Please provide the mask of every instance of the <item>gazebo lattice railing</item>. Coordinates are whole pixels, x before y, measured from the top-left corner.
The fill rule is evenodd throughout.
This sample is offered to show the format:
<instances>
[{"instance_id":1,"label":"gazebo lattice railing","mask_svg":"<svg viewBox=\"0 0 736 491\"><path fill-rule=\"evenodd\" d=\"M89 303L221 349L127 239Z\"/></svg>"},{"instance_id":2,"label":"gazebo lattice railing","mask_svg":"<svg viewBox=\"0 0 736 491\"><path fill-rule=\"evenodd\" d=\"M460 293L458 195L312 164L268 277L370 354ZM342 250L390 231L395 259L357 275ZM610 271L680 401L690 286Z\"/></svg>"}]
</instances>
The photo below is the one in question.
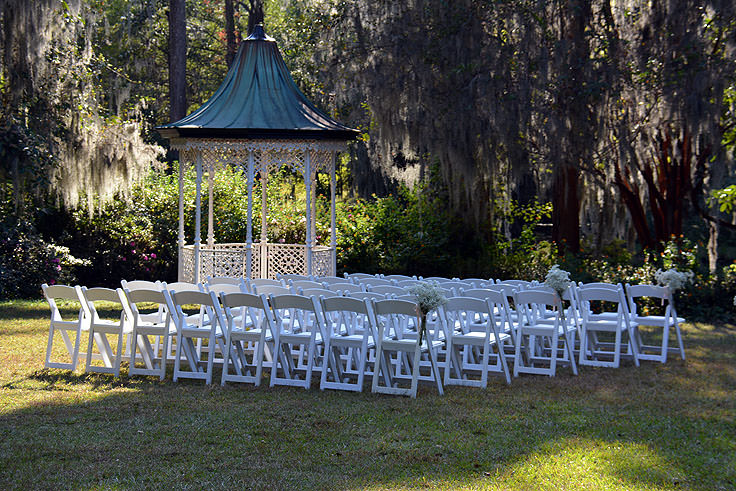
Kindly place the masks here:
<instances>
[{"instance_id":1,"label":"gazebo lattice railing","mask_svg":"<svg viewBox=\"0 0 736 491\"><path fill-rule=\"evenodd\" d=\"M198 282L209 276L230 276L252 278L274 278L279 274L334 275L336 270L335 199L335 170L336 154L346 148L345 142L326 140L260 140L190 139L172 140L172 147L180 151L179 188L179 281ZM304 175L306 195L306 244L268 243L267 238L267 187L269 174L285 165ZM213 186L214 175L218 168L227 165L239 165L245 169L248 201L246 239L244 244L216 244L214 239ZM330 174L331 216L330 245L315 244L316 175L319 170ZM184 218L183 168L187 163L196 167L195 227L193 244L185 245ZM261 175L261 232L259 241L254 241L252 231L253 189L256 173ZM201 218L202 180L206 170L209 183L208 227L206 244L201 242Z\"/></svg>"}]
</instances>

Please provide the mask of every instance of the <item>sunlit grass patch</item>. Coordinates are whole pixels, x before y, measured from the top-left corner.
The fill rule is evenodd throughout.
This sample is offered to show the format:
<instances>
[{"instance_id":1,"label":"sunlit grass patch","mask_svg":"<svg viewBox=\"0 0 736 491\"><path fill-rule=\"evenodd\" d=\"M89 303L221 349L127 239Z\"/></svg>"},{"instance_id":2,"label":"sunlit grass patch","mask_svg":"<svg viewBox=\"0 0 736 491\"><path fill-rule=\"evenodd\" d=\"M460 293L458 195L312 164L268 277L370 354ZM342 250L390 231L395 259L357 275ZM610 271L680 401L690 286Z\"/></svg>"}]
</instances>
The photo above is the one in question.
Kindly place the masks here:
<instances>
[{"instance_id":1,"label":"sunlit grass patch","mask_svg":"<svg viewBox=\"0 0 736 491\"><path fill-rule=\"evenodd\" d=\"M293 489L391 489L414 488L451 489L736 489L736 352L736 330L731 326L684 325L687 361L672 357L667 364L644 363L638 369L628 361L619 369L583 369L577 378L563 368L555 378L528 376L514 379L510 387L494 376L486 390L450 386L442 398L430 385L421 385L417 400L362 394L238 384L205 386L201 381L160 382L154 377L128 377L125 363L118 380L108 375L84 374L81 367L75 372L43 368L48 325L48 308L42 302L0 303L0 485L6 488L146 488L155 487Z\"/></svg>"}]
</instances>

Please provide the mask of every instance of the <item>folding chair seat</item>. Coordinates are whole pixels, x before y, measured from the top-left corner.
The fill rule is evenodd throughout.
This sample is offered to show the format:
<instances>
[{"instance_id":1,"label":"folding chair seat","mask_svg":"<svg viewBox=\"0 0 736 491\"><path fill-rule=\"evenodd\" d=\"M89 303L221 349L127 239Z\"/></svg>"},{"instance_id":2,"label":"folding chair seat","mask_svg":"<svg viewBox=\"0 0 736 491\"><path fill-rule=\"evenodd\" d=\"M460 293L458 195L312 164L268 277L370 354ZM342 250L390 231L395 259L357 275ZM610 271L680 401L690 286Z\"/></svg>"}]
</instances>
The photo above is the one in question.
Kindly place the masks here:
<instances>
[{"instance_id":1,"label":"folding chair seat","mask_svg":"<svg viewBox=\"0 0 736 491\"><path fill-rule=\"evenodd\" d=\"M370 286L368 291L377 293L388 296L398 296L407 294L407 290L401 287L389 285L378 285L374 286Z\"/></svg>"},{"instance_id":2,"label":"folding chair seat","mask_svg":"<svg viewBox=\"0 0 736 491\"><path fill-rule=\"evenodd\" d=\"M517 332L514 366L514 376L524 373L555 376L557 364L561 363L570 364L574 375L578 374L573 351L576 329L562 319L560 313L562 308L560 299L556 293L539 290L521 290L514 293L514 302L520 317ZM553 312L554 316L550 320L542 314L548 310ZM564 344L560 358L560 342ZM541 367L537 364L543 364L548 366Z\"/></svg>"},{"instance_id":3,"label":"folding chair seat","mask_svg":"<svg viewBox=\"0 0 736 491\"><path fill-rule=\"evenodd\" d=\"M180 378L204 379L207 384L211 383L214 363L217 350L224 354L227 341L226 337L227 329L218 298L214 292L182 291L171 293L172 310L175 312L177 348L180 351L175 358L173 379L175 383ZM207 325L190 321L195 318L186 314L184 308L192 308L200 312L204 311L210 321ZM183 370L182 365L182 357L186 362L190 370ZM201 341L207 340L207 344L203 347ZM198 340L198 348L194 344L194 340ZM203 358L206 350L206 359Z\"/></svg>"},{"instance_id":4,"label":"folding chair seat","mask_svg":"<svg viewBox=\"0 0 736 491\"><path fill-rule=\"evenodd\" d=\"M43 283L42 288L45 297L51 309L49 335L44 366L48 368L55 368L75 370L78 362L80 342L83 331L89 331L89 322L85 319L80 290L78 286L56 285L50 286ZM60 335L70 358L70 362L52 361L53 342L57 331ZM74 302L74 308L79 307L77 319L64 320L56 300L61 300L65 302ZM70 337L70 332L74 337L73 343Z\"/></svg>"},{"instance_id":5,"label":"folding chair seat","mask_svg":"<svg viewBox=\"0 0 736 491\"><path fill-rule=\"evenodd\" d=\"M359 285L358 285L344 281L342 282L325 283L325 288L339 293L344 296L346 296L351 293L364 292L365 288Z\"/></svg>"},{"instance_id":6,"label":"folding chair seat","mask_svg":"<svg viewBox=\"0 0 736 491\"><path fill-rule=\"evenodd\" d=\"M326 298L322 297L321 306L324 317L325 331L323 365L320 383L320 389L337 389L362 392L370 351L374 348L376 335L371 328L368 318L370 314L368 301L345 297L336 297Z\"/></svg>"},{"instance_id":7,"label":"folding chair seat","mask_svg":"<svg viewBox=\"0 0 736 491\"><path fill-rule=\"evenodd\" d=\"M588 287L579 290L579 296L582 319L579 358L579 364L583 365L619 368L621 356L626 355L633 357L635 365L639 366L634 334L636 325L631 321L622 286L618 285L617 289ZM610 310L594 314L592 303L602 303L603 301L615 306L615 311ZM599 341L597 336L593 337L591 333L614 333L614 342L604 344ZM627 337L626 344L627 348L625 352L621 352L624 333ZM605 346L610 346L612 350L606 350Z\"/></svg>"},{"instance_id":8,"label":"folding chair seat","mask_svg":"<svg viewBox=\"0 0 736 491\"><path fill-rule=\"evenodd\" d=\"M265 295L256 295L245 293L229 293L221 296L227 322L226 348L224 354L221 384L224 386L227 381L253 383L260 386L268 344L273 344L273 315ZM237 323L238 313L245 320ZM231 363L235 373L230 373ZM250 352L250 362L247 356Z\"/></svg>"},{"instance_id":9,"label":"folding chair seat","mask_svg":"<svg viewBox=\"0 0 736 491\"><path fill-rule=\"evenodd\" d=\"M85 370L88 372L107 373L119 378L120 366L123 354L124 339L132 334L132 319L128 318L126 311L127 302L120 287L114 290L106 288L87 288L83 286L80 290L83 310L89 323L89 336ZM116 320L101 318L99 314L100 307L110 307L110 303L116 313ZM113 352L108 336L117 336L116 348ZM102 360L104 366L91 365L93 357ZM93 353L94 346L97 346L98 353ZM130 349L130 341L127 348ZM106 302L107 305L100 304Z\"/></svg>"},{"instance_id":10,"label":"folding chair seat","mask_svg":"<svg viewBox=\"0 0 736 491\"><path fill-rule=\"evenodd\" d=\"M410 330L410 326L418 327L421 321L416 304L408 301L398 300L382 300L373 302L370 319L373 331L377 333L375 364L372 385L372 392L401 395L408 395L415 399L419 380L427 380L435 382L439 393L444 394L436 351L444 343L436 340L436 329L431 329L429 325L420 345L418 336L406 337L405 334ZM409 372L410 387L399 387L399 379L405 379L404 368ZM420 372L422 357L429 363L429 374L423 376ZM390 353L395 353L395 360L391 358ZM384 385L380 384L380 378L384 378Z\"/></svg>"},{"instance_id":11,"label":"folding chair seat","mask_svg":"<svg viewBox=\"0 0 736 491\"><path fill-rule=\"evenodd\" d=\"M496 297L490 295L486 300L467 297L450 297L441 310L441 319L447 341L444 376L444 385L460 385L486 388L489 371L505 375L507 385L512 383L506 359L504 346L512 337L501 329L508 323L502 304L504 297L500 292L494 292ZM480 381L468 377L480 373ZM495 364L490 364L491 356L495 358ZM499 317L493 312L500 312ZM494 346L498 352L493 353Z\"/></svg>"},{"instance_id":12,"label":"folding chair seat","mask_svg":"<svg viewBox=\"0 0 736 491\"><path fill-rule=\"evenodd\" d=\"M632 320L636 325L635 333L636 343L639 351L637 357L641 360L666 362L668 353L672 351L679 352L681 359L685 361L685 354L682 336L679 325L685 322L685 319L677 316L671 290L665 287L650 285L633 285L626 284L626 291ZM647 298L659 300L664 309L663 315L646 315L642 313L635 301ZM661 345L645 344L641 331L642 326L663 328ZM669 337L670 329L674 329L678 344L677 348L669 347Z\"/></svg>"},{"instance_id":13,"label":"folding chair seat","mask_svg":"<svg viewBox=\"0 0 736 491\"><path fill-rule=\"evenodd\" d=\"M281 385L300 386L308 389L311 384L312 372L320 367L318 361L317 343L322 343L324 329L316 298L290 294L286 295L271 295L269 301L274 314L273 334L274 344L274 359L271 371L270 386Z\"/></svg>"},{"instance_id":14,"label":"folding chair seat","mask_svg":"<svg viewBox=\"0 0 736 491\"><path fill-rule=\"evenodd\" d=\"M168 303L166 297L168 293L158 290L134 289L136 290L123 289L128 315L132 322L130 349L129 375L158 375L161 381L166 377L166 362L171 350L172 339L176 334L176 326L168 309ZM151 314L141 313L143 307L138 304L154 304L157 317L150 317ZM137 367L137 353L139 348L144 367ZM161 356L158 355L158 339L162 340ZM148 336L153 336L156 340L156 347L152 346ZM164 311L163 321L158 318L158 311Z\"/></svg>"}]
</instances>

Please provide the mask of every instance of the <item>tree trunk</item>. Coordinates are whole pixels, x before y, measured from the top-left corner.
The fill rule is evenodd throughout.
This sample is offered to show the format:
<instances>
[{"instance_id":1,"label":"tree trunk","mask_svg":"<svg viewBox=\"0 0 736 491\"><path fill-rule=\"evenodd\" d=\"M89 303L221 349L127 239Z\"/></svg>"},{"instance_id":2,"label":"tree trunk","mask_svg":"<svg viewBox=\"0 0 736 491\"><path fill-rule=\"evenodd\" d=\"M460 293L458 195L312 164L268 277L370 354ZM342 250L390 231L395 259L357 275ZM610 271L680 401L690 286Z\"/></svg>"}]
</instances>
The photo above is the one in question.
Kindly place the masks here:
<instances>
[{"instance_id":1,"label":"tree trunk","mask_svg":"<svg viewBox=\"0 0 736 491\"><path fill-rule=\"evenodd\" d=\"M233 0L225 0L225 18L226 40L226 62L229 69L235 57L237 46L234 15L235 10Z\"/></svg>"},{"instance_id":2,"label":"tree trunk","mask_svg":"<svg viewBox=\"0 0 736 491\"><path fill-rule=\"evenodd\" d=\"M185 0L169 0L169 74L170 118L172 122L182 119L186 114L187 109L186 94L186 31Z\"/></svg>"},{"instance_id":3,"label":"tree trunk","mask_svg":"<svg viewBox=\"0 0 736 491\"><path fill-rule=\"evenodd\" d=\"M248 20L248 35L250 35L256 25L263 23L264 17L263 0L250 0L248 10L249 15Z\"/></svg>"},{"instance_id":4,"label":"tree trunk","mask_svg":"<svg viewBox=\"0 0 736 491\"><path fill-rule=\"evenodd\" d=\"M558 245L558 253L562 254L567 251L575 253L579 252L580 246L579 216L580 212L579 185L579 170L573 165L564 165L558 168L553 190L553 214L552 219L553 223L552 234L553 241Z\"/></svg>"}]
</instances>

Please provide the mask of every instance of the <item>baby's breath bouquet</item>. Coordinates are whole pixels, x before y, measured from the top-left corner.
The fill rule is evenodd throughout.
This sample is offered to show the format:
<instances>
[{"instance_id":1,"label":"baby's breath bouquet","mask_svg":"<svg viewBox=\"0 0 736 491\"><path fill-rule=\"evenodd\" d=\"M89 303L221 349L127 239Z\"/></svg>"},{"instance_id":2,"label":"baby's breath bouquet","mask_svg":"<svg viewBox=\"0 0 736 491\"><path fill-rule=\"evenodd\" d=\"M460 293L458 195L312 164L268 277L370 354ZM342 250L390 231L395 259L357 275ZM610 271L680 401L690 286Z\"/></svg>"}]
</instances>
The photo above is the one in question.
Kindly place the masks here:
<instances>
[{"instance_id":1,"label":"baby's breath bouquet","mask_svg":"<svg viewBox=\"0 0 736 491\"><path fill-rule=\"evenodd\" d=\"M552 289L558 294L560 301L560 312L563 322L565 317L564 308L562 304L562 298L563 294L569 287L571 283L569 275L570 273L559 268L559 265L555 264L551 268L547 274L544 285Z\"/></svg>"},{"instance_id":2,"label":"baby's breath bouquet","mask_svg":"<svg viewBox=\"0 0 736 491\"><path fill-rule=\"evenodd\" d=\"M655 274L655 279L657 283L663 286L667 286L673 292L681 288L692 281L694 275L693 272L680 272L674 269L669 269L665 271L658 269Z\"/></svg>"},{"instance_id":3,"label":"baby's breath bouquet","mask_svg":"<svg viewBox=\"0 0 736 491\"><path fill-rule=\"evenodd\" d=\"M409 293L417 297L418 310L420 314L421 322L418 333L420 345L422 342L423 336L426 330L426 317L428 313L445 304L447 301L441 288L437 282L419 282L408 289Z\"/></svg>"}]
</instances>

